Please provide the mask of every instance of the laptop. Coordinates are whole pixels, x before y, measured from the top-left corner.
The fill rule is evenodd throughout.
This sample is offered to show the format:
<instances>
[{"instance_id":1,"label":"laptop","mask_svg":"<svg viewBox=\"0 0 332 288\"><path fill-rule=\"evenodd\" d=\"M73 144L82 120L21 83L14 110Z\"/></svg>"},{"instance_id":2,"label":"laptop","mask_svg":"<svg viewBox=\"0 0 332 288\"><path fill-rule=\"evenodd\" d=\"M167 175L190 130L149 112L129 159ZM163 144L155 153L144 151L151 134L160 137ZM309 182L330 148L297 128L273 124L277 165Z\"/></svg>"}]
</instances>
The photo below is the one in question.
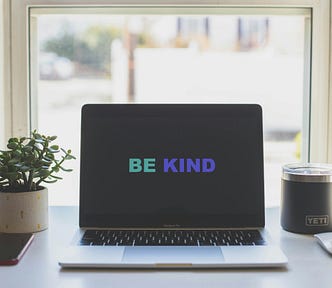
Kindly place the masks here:
<instances>
[{"instance_id":1,"label":"laptop","mask_svg":"<svg viewBox=\"0 0 332 288\"><path fill-rule=\"evenodd\" d=\"M63 267L158 268L258 267L274 267L286 265L287 259L280 249L269 238L265 230L263 156L262 111L260 105L248 104L87 104L82 109L81 152L79 229L72 243L58 262Z\"/></svg>"}]
</instances>

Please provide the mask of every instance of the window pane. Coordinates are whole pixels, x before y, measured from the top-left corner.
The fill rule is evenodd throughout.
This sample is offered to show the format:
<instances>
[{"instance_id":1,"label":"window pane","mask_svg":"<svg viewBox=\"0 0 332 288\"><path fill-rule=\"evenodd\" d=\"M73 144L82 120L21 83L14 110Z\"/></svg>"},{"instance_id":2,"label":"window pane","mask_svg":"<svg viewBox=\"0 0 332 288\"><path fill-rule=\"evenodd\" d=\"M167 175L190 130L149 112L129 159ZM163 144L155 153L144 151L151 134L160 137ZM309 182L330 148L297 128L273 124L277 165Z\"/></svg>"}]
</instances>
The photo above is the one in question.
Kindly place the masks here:
<instances>
[{"instance_id":1,"label":"window pane","mask_svg":"<svg viewBox=\"0 0 332 288\"><path fill-rule=\"evenodd\" d=\"M34 77L32 101L36 104L32 112L37 114L37 128L43 133L59 135L59 144L67 148L71 148L78 159L75 163L67 163L75 169L70 175L64 175L64 180L49 187L51 204L69 205L78 203L79 183L80 110L83 104L88 103L256 103L262 104L264 116L265 170L266 206L279 205L281 166L286 163L300 161L303 129L303 117L302 112L305 101L304 92L304 73L306 33L304 15L188 15L94 15L64 14L62 15L37 15L37 30L31 31L32 39L38 42L37 53L32 53L31 65L37 65L38 77Z\"/></svg>"}]
</instances>

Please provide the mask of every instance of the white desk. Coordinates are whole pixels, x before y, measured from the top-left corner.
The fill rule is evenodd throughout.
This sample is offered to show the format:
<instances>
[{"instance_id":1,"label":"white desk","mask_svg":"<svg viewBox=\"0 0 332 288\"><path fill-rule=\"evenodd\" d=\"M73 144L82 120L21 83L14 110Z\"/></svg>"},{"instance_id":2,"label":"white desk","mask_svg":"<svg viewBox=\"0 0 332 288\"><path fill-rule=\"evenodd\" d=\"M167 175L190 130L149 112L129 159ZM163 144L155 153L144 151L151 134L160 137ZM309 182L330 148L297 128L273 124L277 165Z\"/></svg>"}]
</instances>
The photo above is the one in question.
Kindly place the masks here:
<instances>
[{"instance_id":1,"label":"white desk","mask_svg":"<svg viewBox=\"0 0 332 288\"><path fill-rule=\"evenodd\" d=\"M118 270L106 269L102 270L92 269L85 270L73 269L60 269L57 263L58 251L70 242L78 226L78 207L50 207L50 223L48 230L38 233L30 247L18 265L14 266L0 266L0 287L11 288L67 287L71 288L82 287L100 288L109 287L142 287L146 288L151 287L165 288L186 287L227 287L256 288L265 287L270 288L289 287L293 288L300 287L307 287L332 288L332 258L320 248L312 236L306 236L289 233L281 230L279 223L279 209L267 209L266 226L274 240L279 243L282 249L289 259L288 268L243 269L185 270Z\"/></svg>"}]
</instances>

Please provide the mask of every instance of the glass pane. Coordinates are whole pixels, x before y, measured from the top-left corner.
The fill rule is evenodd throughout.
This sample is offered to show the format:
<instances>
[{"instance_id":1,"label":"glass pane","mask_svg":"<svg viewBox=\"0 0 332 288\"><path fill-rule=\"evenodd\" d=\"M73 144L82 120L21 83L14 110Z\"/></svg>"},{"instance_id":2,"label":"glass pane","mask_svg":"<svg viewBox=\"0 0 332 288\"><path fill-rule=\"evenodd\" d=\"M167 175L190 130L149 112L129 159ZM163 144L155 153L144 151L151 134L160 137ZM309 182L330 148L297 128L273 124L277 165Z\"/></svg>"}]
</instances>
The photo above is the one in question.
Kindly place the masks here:
<instances>
[{"instance_id":1,"label":"glass pane","mask_svg":"<svg viewBox=\"0 0 332 288\"><path fill-rule=\"evenodd\" d=\"M94 15L64 14L66 15L37 15L37 29L30 33L37 43L36 53L32 53L31 65L37 65L38 76L32 85L34 108L33 112L37 117L37 127L43 133L58 135L60 145L71 148L78 159L75 163L68 163L75 171L65 176L63 181L49 186L51 204L71 205L78 204L79 184L80 109L84 103L256 103L262 104L264 115L265 169L266 206L279 205L281 166L286 163L299 161L301 157L301 141L303 132L303 118L302 111L305 100L304 93L304 73L306 33L305 28L305 15L261 15L255 16L237 15Z\"/></svg>"}]
</instances>

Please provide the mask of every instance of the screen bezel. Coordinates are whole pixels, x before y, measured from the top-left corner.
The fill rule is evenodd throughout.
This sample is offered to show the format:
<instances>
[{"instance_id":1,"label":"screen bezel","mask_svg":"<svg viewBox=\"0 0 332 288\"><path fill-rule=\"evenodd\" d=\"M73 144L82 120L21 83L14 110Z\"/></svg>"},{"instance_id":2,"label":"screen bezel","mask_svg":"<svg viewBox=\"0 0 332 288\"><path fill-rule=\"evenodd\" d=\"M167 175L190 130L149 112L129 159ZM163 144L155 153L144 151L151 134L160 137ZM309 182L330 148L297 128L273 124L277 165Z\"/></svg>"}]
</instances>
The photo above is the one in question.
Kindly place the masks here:
<instances>
[{"instance_id":1,"label":"screen bezel","mask_svg":"<svg viewBox=\"0 0 332 288\"><path fill-rule=\"evenodd\" d=\"M265 223L264 206L264 180L263 153L262 110L260 106L256 104L87 104L82 107L81 130L81 155L80 178L80 198L79 223L80 227L121 228L197 228L264 227ZM169 117L175 117L180 114L182 117L195 115L195 113L199 113L200 117L211 117L211 115L227 115L233 117L248 117L248 121L256 121L258 125L256 131L253 131L253 137L256 137L259 159L257 159L260 169L257 170L260 180L258 192L259 201L256 213L252 214L201 215L152 215L136 215L102 214L87 214L84 208L88 204L85 200L85 195L90 192L86 190L86 181L90 181L88 175L85 175L86 169L86 165L84 155L88 154L89 141L93 141L86 128L88 122L101 117L132 117L132 118L162 115Z\"/></svg>"}]
</instances>

